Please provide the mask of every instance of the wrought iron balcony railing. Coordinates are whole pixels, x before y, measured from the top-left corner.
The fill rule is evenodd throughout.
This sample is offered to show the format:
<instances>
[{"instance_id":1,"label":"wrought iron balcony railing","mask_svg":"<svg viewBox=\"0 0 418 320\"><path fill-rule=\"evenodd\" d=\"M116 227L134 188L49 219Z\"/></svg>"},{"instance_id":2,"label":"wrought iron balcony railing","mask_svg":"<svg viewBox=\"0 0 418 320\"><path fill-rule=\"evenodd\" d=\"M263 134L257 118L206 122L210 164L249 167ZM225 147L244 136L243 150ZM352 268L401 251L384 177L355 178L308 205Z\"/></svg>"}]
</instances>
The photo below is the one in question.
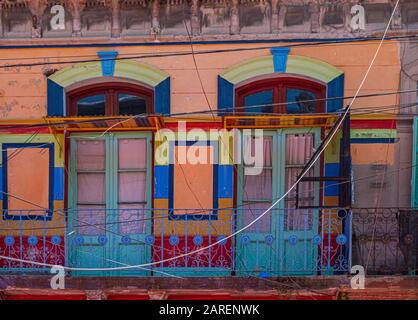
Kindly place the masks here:
<instances>
[{"instance_id":1,"label":"wrought iron balcony railing","mask_svg":"<svg viewBox=\"0 0 418 320\"><path fill-rule=\"evenodd\" d=\"M348 274L352 265L362 265L369 274L411 274L416 272L417 260L417 224L416 211L409 209L388 208L347 210L338 208L326 209L276 209L259 218L265 209L250 207L230 209L145 209L127 208L114 210L95 208L59 211L13 211L3 212L3 218L0 224L0 255L15 260L0 259L0 272L47 272L50 268L32 263L36 262L51 265L64 265L76 268L72 273L85 275L188 276L258 276L263 277L287 275ZM243 231L237 232L256 219L258 220ZM99 269L93 271L77 270L77 268L88 268ZM113 271L103 269L119 268Z\"/></svg>"}]
</instances>

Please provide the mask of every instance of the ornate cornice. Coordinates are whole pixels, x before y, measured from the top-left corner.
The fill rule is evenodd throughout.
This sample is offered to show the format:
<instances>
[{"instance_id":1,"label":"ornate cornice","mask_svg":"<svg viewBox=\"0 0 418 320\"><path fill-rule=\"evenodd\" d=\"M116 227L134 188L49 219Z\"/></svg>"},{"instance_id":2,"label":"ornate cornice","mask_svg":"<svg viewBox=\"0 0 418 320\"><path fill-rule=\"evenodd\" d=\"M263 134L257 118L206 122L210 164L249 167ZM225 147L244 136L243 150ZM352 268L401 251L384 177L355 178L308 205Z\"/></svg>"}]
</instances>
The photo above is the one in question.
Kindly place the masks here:
<instances>
[{"instance_id":1,"label":"ornate cornice","mask_svg":"<svg viewBox=\"0 0 418 320\"><path fill-rule=\"evenodd\" d=\"M21 10L22 14L31 15L32 19L32 37L42 37L42 14L48 14L48 8L56 4L62 4L65 8L71 21L73 36L81 36L84 20L82 21L83 12L87 9L91 12L106 10L111 14L103 15L103 19L111 19L111 30L110 34L114 37L120 37L123 31L126 14L130 14L129 19L140 19L132 14L132 10L146 10L149 17L148 24L149 34L156 36L161 35L163 26L160 22L161 17L169 21L171 12L177 12L184 9L184 5L188 6L186 20L190 19L191 33L195 36L201 34L203 29L209 27L203 23L203 16L207 19L208 15L211 23L216 23L215 29L212 29L211 34L216 34L219 30L221 34L240 34L247 21L242 13L247 12L245 16L252 16L256 7L263 8L261 19L265 26L264 30L271 34L284 33L312 34L325 33L334 35L348 36L354 32L350 29L351 13L351 7L359 2L358 0L0 0L0 9L7 14L0 17L0 30L6 26L9 11L16 15ZM398 30L405 27L402 23L402 14L405 10L403 6L414 6L415 1L402 1L400 6L395 13L391 26L391 30ZM306 13L303 18L303 23L286 25L288 15L298 15L297 10ZM394 8L395 0L379 0L379 4L386 3L390 8ZM172 17L178 28L182 28L178 15ZM377 2L373 0L365 0L360 3L372 6ZM337 17L326 23L330 16ZM176 11L170 9L176 7L180 8ZM223 25L226 30L220 31Z\"/></svg>"}]
</instances>

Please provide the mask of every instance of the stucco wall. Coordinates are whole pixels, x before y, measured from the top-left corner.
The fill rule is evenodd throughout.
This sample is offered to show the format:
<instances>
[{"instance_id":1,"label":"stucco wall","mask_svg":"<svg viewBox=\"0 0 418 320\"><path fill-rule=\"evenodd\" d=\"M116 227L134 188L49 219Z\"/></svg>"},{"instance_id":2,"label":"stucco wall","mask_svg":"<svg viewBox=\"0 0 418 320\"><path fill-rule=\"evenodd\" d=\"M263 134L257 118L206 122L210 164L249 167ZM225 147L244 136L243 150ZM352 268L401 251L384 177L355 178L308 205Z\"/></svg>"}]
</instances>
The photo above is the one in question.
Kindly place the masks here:
<instances>
[{"instance_id":1,"label":"stucco wall","mask_svg":"<svg viewBox=\"0 0 418 320\"><path fill-rule=\"evenodd\" d=\"M138 60L152 65L168 73L171 78L171 113L209 110L202 87L208 99L211 109L217 110L217 76L225 69L237 63L256 57L270 54L269 48L273 45L263 44L227 44L193 45L194 51L267 47L262 50L214 53L194 56L202 83L201 86L192 55L144 58ZM39 118L47 115L46 96L46 78L45 73L67 67L69 64L54 65L15 67L0 68L0 118L19 119ZM359 85L377 48L378 42L360 42L347 44L333 44L321 46L308 46L291 48L291 54L315 58L326 62L337 67L345 72L345 96L353 96ZM97 51L116 49L119 53L119 57L181 52L190 51L190 45L168 45L166 46L141 46L135 47L95 48L0 49L0 59L8 59L7 64L18 63L30 63L36 61L67 61L91 59L97 60ZM389 41L384 44L366 81L360 94L370 94L398 90L400 78L399 45L394 41ZM353 108L368 107L372 108L396 104L399 100L398 95L378 97L364 98L356 100Z\"/></svg>"}]
</instances>

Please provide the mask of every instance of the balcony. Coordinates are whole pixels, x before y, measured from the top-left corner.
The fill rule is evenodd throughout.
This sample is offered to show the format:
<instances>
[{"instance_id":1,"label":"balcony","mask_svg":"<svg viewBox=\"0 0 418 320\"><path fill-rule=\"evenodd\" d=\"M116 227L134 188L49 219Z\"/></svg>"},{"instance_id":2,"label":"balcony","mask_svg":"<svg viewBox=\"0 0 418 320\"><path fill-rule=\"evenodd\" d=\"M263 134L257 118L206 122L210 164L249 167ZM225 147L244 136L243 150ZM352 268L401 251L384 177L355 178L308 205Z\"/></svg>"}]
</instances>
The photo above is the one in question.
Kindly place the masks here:
<instances>
[{"instance_id":1,"label":"balcony","mask_svg":"<svg viewBox=\"0 0 418 320\"><path fill-rule=\"evenodd\" d=\"M49 265L65 265L73 268L70 272L74 275L109 276L121 275L130 276L199 276L243 276L272 277L284 275L314 275L347 274L351 263L351 233L352 215L350 211L338 208L326 209L276 209L260 218L265 209L244 208L232 209L134 209L130 208L113 210L97 208L48 212L21 210L3 212L3 219L0 225L0 255L11 259L1 258L0 263L1 272L14 273L49 272ZM231 237L229 236L256 220L246 229Z\"/></svg>"}]
</instances>

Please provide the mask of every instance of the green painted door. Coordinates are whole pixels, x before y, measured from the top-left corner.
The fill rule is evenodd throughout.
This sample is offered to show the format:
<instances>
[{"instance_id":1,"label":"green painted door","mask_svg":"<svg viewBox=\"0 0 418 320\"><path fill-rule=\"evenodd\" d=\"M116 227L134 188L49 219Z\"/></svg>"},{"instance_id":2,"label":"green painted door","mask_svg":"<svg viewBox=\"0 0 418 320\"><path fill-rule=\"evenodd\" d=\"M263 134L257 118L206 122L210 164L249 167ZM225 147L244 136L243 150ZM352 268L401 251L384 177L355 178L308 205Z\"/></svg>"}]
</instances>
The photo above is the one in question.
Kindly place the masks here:
<instances>
[{"instance_id":1,"label":"green painted door","mask_svg":"<svg viewBox=\"0 0 418 320\"><path fill-rule=\"evenodd\" d=\"M236 259L237 273L242 276L249 275L259 276L304 275L314 274L317 267L317 245L313 245L313 239L318 231L318 214L316 209L295 209L295 199L296 194L294 190L268 213L249 228L237 236L236 249ZM311 156L315 147L320 144L320 131L315 129L288 129L264 133L263 146L264 167L260 175L250 176L244 175L245 165L239 166L237 182L237 228L240 229L258 217L290 188L296 180L297 176ZM319 186L309 183L302 183L300 187L300 205L313 206L318 205L319 197ZM309 175L319 175L319 164L309 171Z\"/></svg>"},{"instance_id":2,"label":"green painted door","mask_svg":"<svg viewBox=\"0 0 418 320\"><path fill-rule=\"evenodd\" d=\"M413 136L412 157L413 155L412 164L412 171L411 192L411 207L414 208L418 208L418 171L417 167L418 155L418 117L414 117L413 128Z\"/></svg>"},{"instance_id":3,"label":"green painted door","mask_svg":"<svg viewBox=\"0 0 418 320\"><path fill-rule=\"evenodd\" d=\"M72 135L71 140L69 166L69 206L68 215L69 259L71 266L86 268L109 268L142 264L150 261L151 249L145 242L145 237L151 233L151 140L151 135L142 133L111 133L104 136L89 133ZM121 275L138 275L145 276L149 274L149 269L140 268L115 271L75 271L74 275L116 276Z\"/></svg>"}]
</instances>

